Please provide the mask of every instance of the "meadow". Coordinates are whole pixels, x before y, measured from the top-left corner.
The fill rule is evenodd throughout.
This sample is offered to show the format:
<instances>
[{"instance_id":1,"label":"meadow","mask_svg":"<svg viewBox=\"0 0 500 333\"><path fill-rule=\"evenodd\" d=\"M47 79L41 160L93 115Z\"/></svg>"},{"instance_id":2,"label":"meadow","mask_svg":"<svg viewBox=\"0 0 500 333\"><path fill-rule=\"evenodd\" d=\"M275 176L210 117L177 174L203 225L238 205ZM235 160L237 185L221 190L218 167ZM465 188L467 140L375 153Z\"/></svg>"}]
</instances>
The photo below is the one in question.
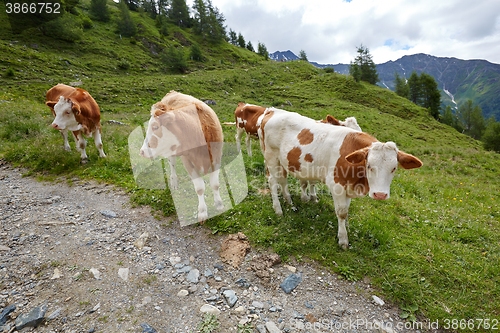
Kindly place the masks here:
<instances>
[{"instance_id":1,"label":"meadow","mask_svg":"<svg viewBox=\"0 0 500 333\"><path fill-rule=\"evenodd\" d=\"M297 181L290 179L293 200L297 210L283 203L284 217L277 217L273 210L264 174L264 161L257 141L253 142L254 157L243 156L249 190L243 201L230 210L207 221L204 226L187 226L209 228L215 233L245 232L254 246L273 249L285 260L313 260L351 281L366 280L379 290L383 298L400 305L402 317L436 320L499 320L500 314L500 155L484 150L480 143L435 120L423 109L385 89L357 82L348 77L315 68L306 62L276 63L263 60L250 52L229 46L206 50L207 60L204 64L192 64L189 74L173 74L164 71L156 58L150 56L142 44L110 35L105 26L96 25L87 40L75 44L61 45L49 40L34 46L27 35L22 43L5 34L0 41L0 159L28 169L27 175L46 180L71 182L76 177L114 184L127 190L134 204L149 205L158 218L177 214L169 188L152 190L139 185L133 176L128 143L129 134L149 119L149 108L169 91L175 90L217 103L212 106L221 122L232 122L234 109L239 101L279 107L318 119L330 114L340 119L354 115L363 129L381 141L394 141L400 149L421 158L425 166L414 170L398 170L391 186L391 199L381 202L367 198L353 199L349 213L349 250L343 251L337 245L337 223L331 197L323 186L319 187L319 203L301 203ZM50 125L52 117L44 102L45 91L55 84L78 82L94 96L101 108L104 148L108 158L100 160L91 138L86 151L91 161L81 166L75 148L69 154L62 149L62 138ZM235 127L223 126L226 143L234 143ZM124 70L117 66L125 61L131 66ZM108 40L99 46L91 38ZM472 331L491 331L476 325Z\"/></svg>"}]
</instances>

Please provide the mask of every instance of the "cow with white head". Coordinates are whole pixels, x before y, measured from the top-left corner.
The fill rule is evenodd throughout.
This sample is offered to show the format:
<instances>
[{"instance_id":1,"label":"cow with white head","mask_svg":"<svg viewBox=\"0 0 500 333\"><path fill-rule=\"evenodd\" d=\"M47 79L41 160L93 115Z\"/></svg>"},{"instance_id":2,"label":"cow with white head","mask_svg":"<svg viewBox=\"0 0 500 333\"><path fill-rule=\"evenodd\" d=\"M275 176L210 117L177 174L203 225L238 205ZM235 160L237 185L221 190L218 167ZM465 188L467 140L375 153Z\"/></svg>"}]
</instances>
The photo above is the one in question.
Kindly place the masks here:
<instances>
[{"instance_id":1,"label":"cow with white head","mask_svg":"<svg viewBox=\"0 0 500 333\"><path fill-rule=\"evenodd\" d=\"M289 173L302 181L322 181L327 185L333 198L338 222L338 233L339 245L345 249L349 246L346 227L347 217L351 198L368 195L375 200L384 200L390 198L390 186L398 165L406 169L419 168L423 164L417 157L400 151L394 142L382 143L369 134L344 126L333 126L313 120L295 113L269 107L265 112L259 127L259 136L269 174L269 182L274 210L279 215L283 214L278 195L278 188L281 188L284 197L288 203L292 204L286 178Z\"/></svg>"}]
</instances>

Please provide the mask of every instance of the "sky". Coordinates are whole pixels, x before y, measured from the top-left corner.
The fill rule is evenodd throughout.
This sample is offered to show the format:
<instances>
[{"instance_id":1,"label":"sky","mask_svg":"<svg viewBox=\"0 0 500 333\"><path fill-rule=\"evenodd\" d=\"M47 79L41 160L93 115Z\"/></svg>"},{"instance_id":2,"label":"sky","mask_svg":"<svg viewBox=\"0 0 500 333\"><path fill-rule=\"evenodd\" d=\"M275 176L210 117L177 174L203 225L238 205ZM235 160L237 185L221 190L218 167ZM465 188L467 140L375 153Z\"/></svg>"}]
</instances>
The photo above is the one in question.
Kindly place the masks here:
<instances>
[{"instance_id":1,"label":"sky","mask_svg":"<svg viewBox=\"0 0 500 333\"><path fill-rule=\"evenodd\" d=\"M375 63L379 64L398 59L405 55L424 53L440 57L453 57L466 60L473 59L484 59L500 65L500 1L496 0L307 0L212 0L212 4L224 15L227 28L242 34L246 42L250 41L256 51L259 42L264 44L270 53L290 50L298 55L301 50L305 51L308 60L324 64L350 63L356 56L357 47L362 45L369 49ZM192 0L186 3L191 7Z\"/></svg>"}]
</instances>

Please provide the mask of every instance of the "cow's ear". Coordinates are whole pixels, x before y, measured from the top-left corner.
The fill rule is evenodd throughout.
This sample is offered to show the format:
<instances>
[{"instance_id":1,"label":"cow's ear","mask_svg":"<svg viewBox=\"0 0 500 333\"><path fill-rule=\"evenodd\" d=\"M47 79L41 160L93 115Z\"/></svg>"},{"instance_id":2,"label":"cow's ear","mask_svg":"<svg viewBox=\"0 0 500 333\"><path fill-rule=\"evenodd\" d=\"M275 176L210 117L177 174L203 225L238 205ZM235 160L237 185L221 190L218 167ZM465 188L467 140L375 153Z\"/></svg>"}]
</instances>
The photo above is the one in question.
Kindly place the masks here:
<instances>
[{"instance_id":1,"label":"cow's ear","mask_svg":"<svg viewBox=\"0 0 500 333\"><path fill-rule=\"evenodd\" d=\"M336 126L341 126L340 122L334 117L328 114L325 119L325 122Z\"/></svg>"},{"instance_id":2,"label":"cow's ear","mask_svg":"<svg viewBox=\"0 0 500 333\"><path fill-rule=\"evenodd\" d=\"M72 105L71 110L72 108L72 112L76 115L80 115L81 112L80 107L78 103L74 103L71 101L70 101Z\"/></svg>"},{"instance_id":3,"label":"cow's ear","mask_svg":"<svg viewBox=\"0 0 500 333\"><path fill-rule=\"evenodd\" d=\"M57 103L58 102L52 101L46 101L46 102L45 104L49 107L53 109L54 107Z\"/></svg>"},{"instance_id":4,"label":"cow's ear","mask_svg":"<svg viewBox=\"0 0 500 333\"><path fill-rule=\"evenodd\" d=\"M358 164L363 163L366 159L368 153L368 149L364 148L362 149L360 149L351 153L345 157L348 162L352 164Z\"/></svg>"},{"instance_id":5,"label":"cow's ear","mask_svg":"<svg viewBox=\"0 0 500 333\"><path fill-rule=\"evenodd\" d=\"M412 169L421 167L423 164L421 160L414 156L410 154L400 151L399 150L397 156L399 164L405 169Z\"/></svg>"}]
</instances>

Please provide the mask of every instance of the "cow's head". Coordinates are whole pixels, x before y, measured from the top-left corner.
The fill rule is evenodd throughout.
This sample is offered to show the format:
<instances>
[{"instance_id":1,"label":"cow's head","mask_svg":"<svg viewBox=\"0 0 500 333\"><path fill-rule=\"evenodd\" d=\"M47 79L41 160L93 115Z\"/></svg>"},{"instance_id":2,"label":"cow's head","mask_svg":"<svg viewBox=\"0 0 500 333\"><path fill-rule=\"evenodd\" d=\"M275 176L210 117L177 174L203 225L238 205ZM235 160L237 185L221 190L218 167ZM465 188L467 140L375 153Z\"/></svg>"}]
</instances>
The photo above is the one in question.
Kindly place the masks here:
<instances>
[{"instance_id":1,"label":"cow's head","mask_svg":"<svg viewBox=\"0 0 500 333\"><path fill-rule=\"evenodd\" d=\"M59 100L57 102L53 101L47 101L45 104L54 110L55 117L51 125L54 129L61 130L65 130L76 131L81 129L83 127L78 122L75 116L81 113L79 104L74 102L70 99L65 98L64 96L60 96Z\"/></svg>"},{"instance_id":2,"label":"cow's head","mask_svg":"<svg viewBox=\"0 0 500 333\"><path fill-rule=\"evenodd\" d=\"M366 176L369 187L369 196L374 199L379 200L384 200L390 198L390 186L398 164L405 169L410 169L422 167L422 162L416 157L398 150L396 144L392 142L383 143L379 142L375 142L369 147L357 150L346 156L346 160L352 164L365 164Z\"/></svg>"},{"instance_id":3,"label":"cow's head","mask_svg":"<svg viewBox=\"0 0 500 333\"><path fill-rule=\"evenodd\" d=\"M141 156L149 158L154 158L159 156L164 157L169 157L175 154L176 150L179 146L179 142L175 135L170 131L168 130L167 125L173 121L174 112L166 112L166 105L157 102L152 108L151 113L151 117L147 126L146 136L140 151Z\"/></svg>"}]
</instances>

